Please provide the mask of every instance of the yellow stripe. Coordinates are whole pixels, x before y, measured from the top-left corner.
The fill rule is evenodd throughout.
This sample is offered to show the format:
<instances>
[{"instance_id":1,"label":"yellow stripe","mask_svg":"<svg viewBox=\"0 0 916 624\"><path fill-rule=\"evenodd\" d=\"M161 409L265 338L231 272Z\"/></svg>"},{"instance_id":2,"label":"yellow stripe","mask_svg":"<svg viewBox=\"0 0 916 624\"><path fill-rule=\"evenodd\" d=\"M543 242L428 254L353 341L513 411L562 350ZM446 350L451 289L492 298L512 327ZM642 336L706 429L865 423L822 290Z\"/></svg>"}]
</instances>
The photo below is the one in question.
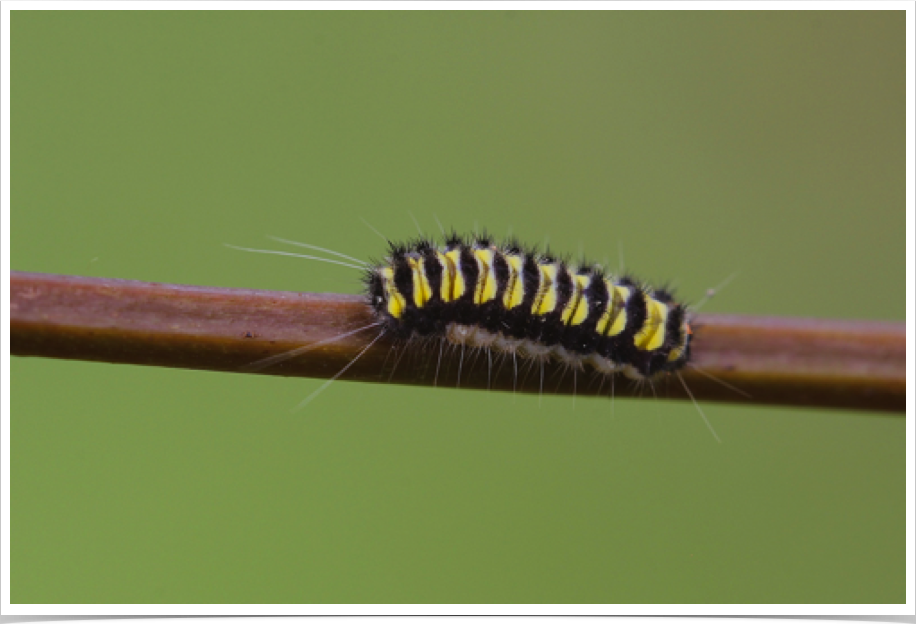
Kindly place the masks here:
<instances>
[{"instance_id":1,"label":"yellow stripe","mask_svg":"<svg viewBox=\"0 0 916 624\"><path fill-rule=\"evenodd\" d=\"M538 316L545 315L553 311L557 304L557 289L556 285L557 271L557 265L553 264L539 264L540 278L539 288L532 307L532 314Z\"/></svg>"},{"instance_id":2,"label":"yellow stripe","mask_svg":"<svg viewBox=\"0 0 916 624\"><path fill-rule=\"evenodd\" d=\"M689 335L688 333L689 327L686 329L682 327L681 338L680 343L671 350L668 356L668 361L672 362L682 357L685 351Z\"/></svg>"},{"instance_id":3,"label":"yellow stripe","mask_svg":"<svg viewBox=\"0 0 916 624\"><path fill-rule=\"evenodd\" d=\"M460 269L460 249L455 249L444 254L438 252L437 254L443 269L442 279L440 291L440 295L442 300L447 303L454 301L461 297L465 291L465 282L463 274Z\"/></svg>"},{"instance_id":4,"label":"yellow stripe","mask_svg":"<svg viewBox=\"0 0 916 624\"><path fill-rule=\"evenodd\" d=\"M609 300L605 312L599 320L596 326L596 332L604 336L615 336L622 332L626 326L627 316L625 312L625 306L631 294L631 290L627 287L614 285L611 281L605 280L609 296Z\"/></svg>"},{"instance_id":5,"label":"yellow stripe","mask_svg":"<svg viewBox=\"0 0 916 624\"><path fill-rule=\"evenodd\" d=\"M497 283L493 271L494 252L490 249L477 249L473 251L479 267L479 273L475 291L474 300L475 304L479 305L487 302L495 298L497 293Z\"/></svg>"},{"instance_id":6,"label":"yellow stripe","mask_svg":"<svg viewBox=\"0 0 916 624\"><path fill-rule=\"evenodd\" d=\"M394 318L400 318L406 307L406 300L396 288L394 282L394 270L388 266L381 269L381 276L387 300L387 312Z\"/></svg>"},{"instance_id":7,"label":"yellow stripe","mask_svg":"<svg viewBox=\"0 0 916 624\"><path fill-rule=\"evenodd\" d=\"M564 324L571 325L577 325L582 323L588 315L588 298L583 294L590 282L590 277L583 275L573 275L573 281L574 291L569 302L564 309L561 319Z\"/></svg>"},{"instance_id":8,"label":"yellow stripe","mask_svg":"<svg viewBox=\"0 0 916 624\"><path fill-rule=\"evenodd\" d=\"M421 308L428 302L431 297L431 288L425 271L423 258L408 258L413 277L413 294L416 307Z\"/></svg>"},{"instance_id":9,"label":"yellow stripe","mask_svg":"<svg viewBox=\"0 0 916 624\"><path fill-rule=\"evenodd\" d=\"M645 298L647 306L647 316L646 321L634 337L634 343L637 348L641 350L652 351L658 349L664 344L666 324L668 312L668 305L658 301L647 295Z\"/></svg>"},{"instance_id":10,"label":"yellow stripe","mask_svg":"<svg viewBox=\"0 0 916 624\"><path fill-rule=\"evenodd\" d=\"M521 304L524 297L523 270L523 257L516 255L506 255L505 258L509 268L509 278L507 284L506 290L503 296L503 304L506 309L511 309Z\"/></svg>"}]
</instances>

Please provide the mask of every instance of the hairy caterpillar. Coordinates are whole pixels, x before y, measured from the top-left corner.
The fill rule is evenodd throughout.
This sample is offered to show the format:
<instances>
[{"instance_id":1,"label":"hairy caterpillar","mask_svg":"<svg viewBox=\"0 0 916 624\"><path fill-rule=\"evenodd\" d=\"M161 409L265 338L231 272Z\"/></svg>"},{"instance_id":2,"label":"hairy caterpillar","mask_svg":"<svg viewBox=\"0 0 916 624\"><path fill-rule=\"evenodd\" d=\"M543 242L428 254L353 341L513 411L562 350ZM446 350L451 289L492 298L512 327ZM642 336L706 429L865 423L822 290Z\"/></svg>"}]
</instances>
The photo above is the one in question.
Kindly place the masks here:
<instances>
[{"instance_id":1,"label":"hairy caterpillar","mask_svg":"<svg viewBox=\"0 0 916 624\"><path fill-rule=\"evenodd\" d=\"M310 244L272 237L276 241L334 255L337 259L278 251L227 246L240 250L298 257L346 266L363 272L364 293L377 321L333 338L253 363L248 369L261 369L349 335L379 327L379 334L342 369L299 404L301 408L337 379L384 336L420 344L438 340L440 361L444 344L498 353L512 358L517 372L519 360L540 364L542 388L544 364L555 359L576 372L589 368L612 380L619 374L641 384L674 373L715 437L714 431L678 371L689 364L693 336L687 306L677 302L669 291L644 284L628 276L614 276L598 264L583 262L575 264L512 239L499 243L487 235L464 236L443 233L442 244L423 236L405 243L388 242L388 254L380 261L372 263ZM710 289L702 302L689 309L693 313L718 290Z\"/></svg>"},{"instance_id":2,"label":"hairy caterpillar","mask_svg":"<svg viewBox=\"0 0 916 624\"><path fill-rule=\"evenodd\" d=\"M691 332L685 309L666 291L645 286L628 277L612 277L597 265L586 263L576 266L513 241L498 244L485 235L465 238L452 233L441 246L429 239L420 239L404 244L391 243L388 255L381 263L366 268L365 287L369 303L386 332L403 339L418 336L441 337L453 344L493 350L525 358L556 359L579 371L587 365L604 374L621 373L638 381L680 369L689 361Z\"/></svg>"}]
</instances>

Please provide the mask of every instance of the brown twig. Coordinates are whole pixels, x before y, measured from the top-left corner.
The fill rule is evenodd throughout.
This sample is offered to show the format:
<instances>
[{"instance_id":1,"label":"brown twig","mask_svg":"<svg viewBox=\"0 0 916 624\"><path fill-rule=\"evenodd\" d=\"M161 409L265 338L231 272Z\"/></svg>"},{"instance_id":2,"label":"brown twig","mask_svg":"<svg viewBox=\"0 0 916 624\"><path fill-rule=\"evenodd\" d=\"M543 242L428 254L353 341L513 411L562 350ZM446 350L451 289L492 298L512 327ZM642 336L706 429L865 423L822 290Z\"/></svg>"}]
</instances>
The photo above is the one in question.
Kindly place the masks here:
<instances>
[{"instance_id":1,"label":"brown twig","mask_svg":"<svg viewBox=\"0 0 916 624\"><path fill-rule=\"evenodd\" d=\"M328 343L288 360L251 372L253 362L297 348L329 340L376 321L362 298L357 296L196 287L122 280L11 272L11 354L22 355L236 372L328 378L338 373L380 333L374 327ZM684 369L684 377L697 400L904 412L905 406L905 326L901 323L704 315L695 328L694 362L701 370ZM458 374L460 354L455 347L446 347L436 379L439 343L405 348L383 338L346 371L340 379L452 387L540 392L540 370L531 371L520 361L517 380L511 359L494 358L491 366L485 353L464 352L460 380ZM610 394L610 385L587 373L576 374L551 364L545 374L544 393ZM653 388L638 388L622 377L615 380L615 396L643 395L682 399L686 396L677 378L661 378ZM737 387L752 399L708 377Z\"/></svg>"}]
</instances>

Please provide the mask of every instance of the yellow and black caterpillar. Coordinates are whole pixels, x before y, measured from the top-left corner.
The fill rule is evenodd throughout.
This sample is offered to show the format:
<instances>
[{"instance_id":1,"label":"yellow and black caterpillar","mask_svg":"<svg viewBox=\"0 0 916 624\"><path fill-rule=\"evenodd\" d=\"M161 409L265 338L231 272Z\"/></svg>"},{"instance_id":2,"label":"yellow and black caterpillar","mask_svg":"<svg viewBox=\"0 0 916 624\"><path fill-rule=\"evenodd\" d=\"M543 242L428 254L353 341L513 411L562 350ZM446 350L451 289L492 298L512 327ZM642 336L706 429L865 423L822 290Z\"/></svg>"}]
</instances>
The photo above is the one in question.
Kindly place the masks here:
<instances>
[{"instance_id":1,"label":"yellow and black caterpillar","mask_svg":"<svg viewBox=\"0 0 916 624\"><path fill-rule=\"evenodd\" d=\"M685 306L678 304L666 290L650 288L628 277L613 277L598 265L587 263L575 265L512 240L498 244L486 235L465 238L452 233L439 245L426 237L404 244L391 243L387 258L365 270L365 291L384 333L398 338L439 337L457 345L482 348L539 360L556 359L578 370L587 364L603 374L621 373L640 381L682 368L690 358L691 331Z\"/></svg>"}]
</instances>

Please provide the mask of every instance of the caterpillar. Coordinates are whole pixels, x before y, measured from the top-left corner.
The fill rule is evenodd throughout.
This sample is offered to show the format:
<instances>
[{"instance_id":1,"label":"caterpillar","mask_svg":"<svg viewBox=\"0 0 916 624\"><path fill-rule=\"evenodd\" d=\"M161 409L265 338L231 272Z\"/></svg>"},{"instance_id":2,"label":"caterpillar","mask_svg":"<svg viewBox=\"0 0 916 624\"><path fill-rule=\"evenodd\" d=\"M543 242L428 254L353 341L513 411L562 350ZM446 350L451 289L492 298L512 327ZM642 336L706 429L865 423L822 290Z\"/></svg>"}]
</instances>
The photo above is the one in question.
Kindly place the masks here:
<instances>
[{"instance_id":1,"label":"caterpillar","mask_svg":"<svg viewBox=\"0 0 916 624\"><path fill-rule=\"evenodd\" d=\"M513 240L497 243L487 235L465 237L452 233L439 245L425 237L406 243L392 243L385 259L366 268L364 282L367 299L384 331L397 338L440 337L452 344L486 349L537 360L557 360L578 371L588 366L607 375L621 373L634 380L648 380L683 368L690 359L691 330L684 307L666 290L652 288L629 277L613 277L598 265L586 262L576 265Z\"/></svg>"},{"instance_id":2,"label":"caterpillar","mask_svg":"<svg viewBox=\"0 0 916 624\"><path fill-rule=\"evenodd\" d=\"M610 379L613 399L613 378L619 373L637 383L650 383L658 377L674 373L716 440L720 441L679 371L686 365L745 396L750 396L701 370L690 362L693 335L688 310L693 313L735 277L734 273L691 308L677 301L666 288L654 288L629 276L614 276L597 263L572 262L512 239L497 243L489 234L466 236L444 233L441 245L425 235L405 243L395 243L380 235L389 244L387 255L380 261L370 262L310 244L273 237L275 241L327 253L339 259L226 245L237 250L297 257L345 266L362 271L364 295L376 321L326 340L255 362L245 369L259 370L336 340L377 327L380 332L358 355L296 406L303 407L348 370L367 351L386 335L409 343L415 339L438 340L441 348L443 344L479 349L511 356L517 367L518 358L540 364L542 389L544 364L555 359L576 372L587 367Z\"/></svg>"}]
</instances>

